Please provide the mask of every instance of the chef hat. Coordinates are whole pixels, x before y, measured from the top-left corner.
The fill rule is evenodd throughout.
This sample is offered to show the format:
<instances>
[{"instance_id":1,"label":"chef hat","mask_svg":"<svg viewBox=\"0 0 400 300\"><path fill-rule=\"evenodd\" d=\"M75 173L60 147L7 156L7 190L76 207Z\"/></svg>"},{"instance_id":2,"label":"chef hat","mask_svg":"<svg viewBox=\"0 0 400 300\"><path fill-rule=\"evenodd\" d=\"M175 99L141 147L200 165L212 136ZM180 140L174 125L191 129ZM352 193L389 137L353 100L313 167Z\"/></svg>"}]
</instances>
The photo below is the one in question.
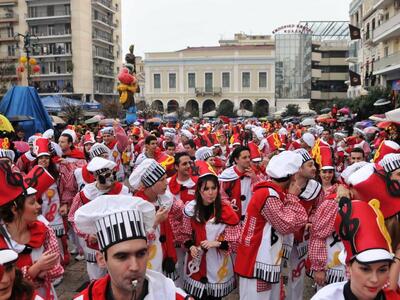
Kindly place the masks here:
<instances>
[{"instance_id":1,"label":"chef hat","mask_svg":"<svg viewBox=\"0 0 400 300\"><path fill-rule=\"evenodd\" d=\"M302 165L302 156L294 151L283 151L277 155L273 156L269 162L267 166L266 171L267 175L274 179L282 179L297 173Z\"/></svg>"},{"instance_id":2,"label":"chef hat","mask_svg":"<svg viewBox=\"0 0 400 300\"><path fill-rule=\"evenodd\" d=\"M293 151L300 155L301 155L302 159L302 163L304 164L306 162L310 160L312 160L312 158L309 152L303 148L300 148Z\"/></svg>"},{"instance_id":3,"label":"chef hat","mask_svg":"<svg viewBox=\"0 0 400 300\"><path fill-rule=\"evenodd\" d=\"M374 158L373 162L375 163L379 163L382 158L388 154L391 153L400 153L400 145L397 143L393 141L389 140L386 140L382 141L377 150L374 156Z\"/></svg>"},{"instance_id":4,"label":"chef hat","mask_svg":"<svg viewBox=\"0 0 400 300\"><path fill-rule=\"evenodd\" d=\"M362 130L356 127L354 127L353 130L353 132L362 136L365 137L365 132Z\"/></svg>"},{"instance_id":5,"label":"chef hat","mask_svg":"<svg viewBox=\"0 0 400 300\"><path fill-rule=\"evenodd\" d=\"M90 144L94 144L95 142L94 134L92 132L88 131L87 131L84 136L83 139L83 145Z\"/></svg>"},{"instance_id":6,"label":"chef hat","mask_svg":"<svg viewBox=\"0 0 400 300\"><path fill-rule=\"evenodd\" d=\"M106 127L105 127L102 129L100 131L102 135L107 134L114 135L114 128L110 126Z\"/></svg>"},{"instance_id":7,"label":"chef hat","mask_svg":"<svg viewBox=\"0 0 400 300\"><path fill-rule=\"evenodd\" d=\"M43 137L45 138L52 139L54 136L54 131L53 129L49 129L47 130L43 133Z\"/></svg>"},{"instance_id":8,"label":"chef hat","mask_svg":"<svg viewBox=\"0 0 400 300\"><path fill-rule=\"evenodd\" d=\"M341 177L343 181L347 184L350 184L349 177L354 173L365 166L368 165L373 168L372 164L368 163L364 161L362 161L353 164L349 166L341 173Z\"/></svg>"},{"instance_id":9,"label":"chef hat","mask_svg":"<svg viewBox=\"0 0 400 300\"><path fill-rule=\"evenodd\" d=\"M261 127L256 127L252 129L253 132L258 140L262 140L264 137L264 135L265 129Z\"/></svg>"},{"instance_id":10,"label":"chef hat","mask_svg":"<svg viewBox=\"0 0 400 300\"><path fill-rule=\"evenodd\" d=\"M400 168L400 154L396 153L392 153L385 155L383 158L379 163L380 167L381 165L387 173L392 172Z\"/></svg>"},{"instance_id":11,"label":"chef hat","mask_svg":"<svg viewBox=\"0 0 400 300\"><path fill-rule=\"evenodd\" d=\"M148 158L142 162L134 169L129 178L129 183L133 189L138 189L141 183L147 188L152 186L162 178L166 173L166 171L156 160Z\"/></svg>"},{"instance_id":12,"label":"chef hat","mask_svg":"<svg viewBox=\"0 0 400 300\"><path fill-rule=\"evenodd\" d=\"M105 153L109 155L110 153L110 149L105 145L101 143L95 143L91 148L89 152L89 154L92 160L95 157L102 155L100 154L105 154Z\"/></svg>"},{"instance_id":13,"label":"chef hat","mask_svg":"<svg viewBox=\"0 0 400 300\"><path fill-rule=\"evenodd\" d=\"M374 199L368 202L356 200L351 200L344 197L339 201L339 209L335 223L335 228L339 235L346 250L339 255L339 259L348 263L355 260L361 263L371 263L381 261L393 261L393 256L391 246L391 239L383 221L384 217L380 209L380 204L378 200Z\"/></svg>"},{"instance_id":14,"label":"chef hat","mask_svg":"<svg viewBox=\"0 0 400 300\"><path fill-rule=\"evenodd\" d=\"M196 151L195 156L196 160L200 160L204 161L213 156L214 156L212 149L209 147L201 147Z\"/></svg>"},{"instance_id":15,"label":"chef hat","mask_svg":"<svg viewBox=\"0 0 400 300\"><path fill-rule=\"evenodd\" d=\"M18 255L14 250L8 249L0 249L0 281L1 281L5 271L5 267L6 265L14 263L18 259Z\"/></svg>"},{"instance_id":16,"label":"chef hat","mask_svg":"<svg viewBox=\"0 0 400 300\"><path fill-rule=\"evenodd\" d=\"M89 163L87 166L87 169L88 171L97 175L101 174L107 171L112 170L117 166L117 164L107 159L105 159L101 157L94 157Z\"/></svg>"},{"instance_id":17,"label":"chef hat","mask_svg":"<svg viewBox=\"0 0 400 300\"><path fill-rule=\"evenodd\" d=\"M155 211L154 205L138 197L115 195L102 195L82 206L75 212L75 224L80 231L86 234L97 234L100 251L104 251L110 247L121 242L134 239L146 239L147 234L154 225Z\"/></svg>"},{"instance_id":18,"label":"chef hat","mask_svg":"<svg viewBox=\"0 0 400 300\"><path fill-rule=\"evenodd\" d=\"M302 135L302 139L304 142L305 143L310 147L314 147L315 142L315 138L314 135L308 132L307 132Z\"/></svg>"},{"instance_id":19,"label":"chef hat","mask_svg":"<svg viewBox=\"0 0 400 300\"><path fill-rule=\"evenodd\" d=\"M67 135L71 136L73 144L74 143L76 142L76 140L77 137L75 131L71 129L66 129L60 134L63 135Z\"/></svg>"},{"instance_id":20,"label":"chef hat","mask_svg":"<svg viewBox=\"0 0 400 300\"><path fill-rule=\"evenodd\" d=\"M33 135L28 138L28 143L29 145L33 145L33 142L39 137L41 136L38 135Z\"/></svg>"},{"instance_id":21,"label":"chef hat","mask_svg":"<svg viewBox=\"0 0 400 300\"><path fill-rule=\"evenodd\" d=\"M181 131L181 135L184 136L185 136L189 139L192 139L193 138L193 134L188 130L186 129L182 129Z\"/></svg>"}]
</instances>

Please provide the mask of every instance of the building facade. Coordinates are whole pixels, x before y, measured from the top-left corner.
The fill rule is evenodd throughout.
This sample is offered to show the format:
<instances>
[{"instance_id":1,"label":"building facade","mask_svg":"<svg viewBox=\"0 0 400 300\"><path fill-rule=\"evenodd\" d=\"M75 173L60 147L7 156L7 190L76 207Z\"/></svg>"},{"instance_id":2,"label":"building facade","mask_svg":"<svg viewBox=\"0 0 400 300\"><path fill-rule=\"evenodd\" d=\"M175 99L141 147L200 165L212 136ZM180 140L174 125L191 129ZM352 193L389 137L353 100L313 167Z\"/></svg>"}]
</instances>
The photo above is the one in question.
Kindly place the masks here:
<instances>
[{"instance_id":1,"label":"building facade","mask_svg":"<svg viewBox=\"0 0 400 300\"><path fill-rule=\"evenodd\" d=\"M110 97L115 97L116 76L122 64L122 49L120 0L93 0L89 1L71 0L63 0L59 1L53 0L19 0L10 2L15 2L15 10L19 16L19 23L23 24L17 30L20 34L28 31L37 38L32 39L34 46L31 56L36 59L41 69L40 74L33 74L31 85L36 87L40 95L60 94L88 101L95 99L104 100ZM17 56L24 55L23 51L19 50ZM22 41L20 41L18 49L22 49ZM16 30L12 33L16 35Z\"/></svg>"},{"instance_id":2,"label":"building facade","mask_svg":"<svg viewBox=\"0 0 400 300\"><path fill-rule=\"evenodd\" d=\"M351 24L361 29L361 39L353 41L350 45L350 54L349 61L351 70L352 69L361 75L361 82L363 86L358 89L368 89L375 86L381 86L388 87L396 94L400 89L400 0L353 0L350 5L349 15ZM348 89L352 92L355 88ZM352 96L358 96L354 92Z\"/></svg>"},{"instance_id":3,"label":"building facade","mask_svg":"<svg viewBox=\"0 0 400 300\"><path fill-rule=\"evenodd\" d=\"M234 40L221 40L219 46L211 47L191 47L178 51L172 52L146 53L144 61L145 85L145 98L147 103L160 111L168 113L181 108L195 116L213 116L220 105L233 106L234 111L242 109L252 112L256 103L265 107L268 112L275 112L275 70L274 66L275 54L274 42L271 36L251 36L243 34L236 34Z\"/></svg>"}]
</instances>

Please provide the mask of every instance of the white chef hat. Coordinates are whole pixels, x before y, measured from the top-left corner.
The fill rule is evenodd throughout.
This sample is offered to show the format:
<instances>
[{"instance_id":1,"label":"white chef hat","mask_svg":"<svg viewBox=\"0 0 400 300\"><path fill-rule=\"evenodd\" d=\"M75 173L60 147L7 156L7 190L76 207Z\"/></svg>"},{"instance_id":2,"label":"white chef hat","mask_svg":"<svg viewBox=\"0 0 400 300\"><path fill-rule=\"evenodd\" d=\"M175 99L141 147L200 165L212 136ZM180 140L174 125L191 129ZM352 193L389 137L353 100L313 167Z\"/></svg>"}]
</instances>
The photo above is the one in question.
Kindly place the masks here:
<instances>
[{"instance_id":1,"label":"white chef hat","mask_svg":"<svg viewBox=\"0 0 400 300\"><path fill-rule=\"evenodd\" d=\"M298 172L302 164L302 156L294 151L283 151L277 155L273 156L269 162L267 166L266 171L269 176L274 179L281 179L293 175Z\"/></svg>"},{"instance_id":2,"label":"white chef hat","mask_svg":"<svg viewBox=\"0 0 400 300\"><path fill-rule=\"evenodd\" d=\"M182 129L181 131L181 135L184 136L185 136L189 139L192 139L193 138L193 134L188 130L186 129Z\"/></svg>"},{"instance_id":3,"label":"white chef hat","mask_svg":"<svg viewBox=\"0 0 400 300\"><path fill-rule=\"evenodd\" d=\"M383 167L386 172L392 172L400 168L400 154L398 153L390 153L386 155L383 158L379 163L379 165Z\"/></svg>"},{"instance_id":4,"label":"white chef hat","mask_svg":"<svg viewBox=\"0 0 400 300\"><path fill-rule=\"evenodd\" d=\"M90 158L92 159L95 157L100 156L100 155L105 153L109 155L110 153L110 149L105 145L101 143L95 143L91 148L89 152Z\"/></svg>"},{"instance_id":5,"label":"white chef hat","mask_svg":"<svg viewBox=\"0 0 400 300\"><path fill-rule=\"evenodd\" d=\"M97 175L98 175L110 170L113 170L117 165L116 163L104 158L100 157L94 157L89 163L87 166L87 170Z\"/></svg>"},{"instance_id":6,"label":"white chef hat","mask_svg":"<svg viewBox=\"0 0 400 300\"><path fill-rule=\"evenodd\" d=\"M109 126L107 127L105 127L102 129L100 131L102 135L107 134L114 135L114 131L115 132L113 127Z\"/></svg>"},{"instance_id":7,"label":"white chef hat","mask_svg":"<svg viewBox=\"0 0 400 300\"><path fill-rule=\"evenodd\" d=\"M65 130L60 134L63 135L67 135L71 136L73 144L74 143L75 143L77 137L75 131L71 129L67 129Z\"/></svg>"},{"instance_id":8,"label":"white chef hat","mask_svg":"<svg viewBox=\"0 0 400 300\"><path fill-rule=\"evenodd\" d=\"M370 163L363 161L352 164L353 165L348 166L341 174L341 177L346 184L349 184L349 177L354 173L360 169L367 165L371 165Z\"/></svg>"},{"instance_id":9,"label":"white chef hat","mask_svg":"<svg viewBox=\"0 0 400 300\"><path fill-rule=\"evenodd\" d=\"M13 162L14 162L15 156L15 154L13 150L7 149L0 149L0 158L7 158L11 160Z\"/></svg>"},{"instance_id":10,"label":"white chef hat","mask_svg":"<svg viewBox=\"0 0 400 300\"><path fill-rule=\"evenodd\" d=\"M9 249L0 249L0 281L1 281L5 271L5 265L14 263L18 258L18 254L13 250Z\"/></svg>"},{"instance_id":11,"label":"white chef hat","mask_svg":"<svg viewBox=\"0 0 400 300\"><path fill-rule=\"evenodd\" d=\"M253 130L253 132L257 138L258 140L262 140L264 137L264 135L265 129L261 127L253 127L252 132Z\"/></svg>"},{"instance_id":12,"label":"white chef hat","mask_svg":"<svg viewBox=\"0 0 400 300\"><path fill-rule=\"evenodd\" d=\"M303 134L302 139L308 146L312 148L312 146L313 148L315 143L315 139L314 135L308 132L307 132Z\"/></svg>"},{"instance_id":13,"label":"white chef hat","mask_svg":"<svg viewBox=\"0 0 400 300\"><path fill-rule=\"evenodd\" d=\"M45 138L52 139L54 136L54 131L53 129L49 129L47 130L43 133L43 137Z\"/></svg>"},{"instance_id":14,"label":"white chef hat","mask_svg":"<svg viewBox=\"0 0 400 300\"><path fill-rule=\"evenodd\" d=\"M80 231L86 234L97 234L100 251L104 251L111 246L127 240L138 239L146 239L147 234L154 225L155 211L154 205L138 197L125 196L119 195L102 195L82 206L75 212L75 224Z\"/></svg>"},{"instance_id":15,"label":"white chef hat","mask_svg":"<svg viewBox=\"0 0 400 300\"><path fill-rule=\"evenodd\" d=\"M141 183L147 188L152 186L162 178L166 174L166 170L156 160L148 158L142 162L134 169L129 178L129 183L134 190L138 189Z\"/></svg>"},{"instance_id":16,"label":"white chef hat","mask_svg":"<svg viewBox=\"0 0 400 300\"><path fill-rule=\"evenodd\" d=\"M312 158L308 151L303 148L300 148L293 151L301 155L303 164L308 161L311 160L312 160Z\"/></svg>"},{"instance_id":17,"label":"white chef hat","mask_svg":"<svg viewBox=\"0 0 400 300\"><path fill-rule=\"evenodd\" d=\"M204 146L204 147L199 148L196 152L195 155L196 160L202 160L204 161L213 156L214 156L212 149L212 148Z\"/></svg>"}]
</instances>

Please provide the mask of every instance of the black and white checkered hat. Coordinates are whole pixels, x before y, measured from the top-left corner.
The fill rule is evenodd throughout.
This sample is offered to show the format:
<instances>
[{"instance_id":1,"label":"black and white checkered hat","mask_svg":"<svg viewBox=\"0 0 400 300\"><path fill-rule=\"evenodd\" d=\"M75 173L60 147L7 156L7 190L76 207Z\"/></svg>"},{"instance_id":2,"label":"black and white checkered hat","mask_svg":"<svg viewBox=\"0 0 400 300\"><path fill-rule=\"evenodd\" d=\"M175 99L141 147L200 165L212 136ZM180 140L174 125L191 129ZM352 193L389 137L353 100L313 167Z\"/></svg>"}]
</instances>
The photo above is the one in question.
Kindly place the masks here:
<instances>
[{"instance_id":1,"label":"black and white checkered hat","mask_svg":"<svg viewBox=\"0 0 400 300\"><path fill-rule=\"evenodd\" d=\"M100 250L103 251L116 244L127 240L138 239L146 239L147 234L151 229L154 223L155 211L154 205L138 197L115 195L102 195L79 208L75 214L75 224L79 230L87 234L96 234L97 236Z\"/></svg>"},{"instance_id":2,"label":"black and white checkered hat","mask_svg":"<svg viewBox=\"0 0 400 300\"><path fill-rule=\"evenodd\" d=\"M303 164L308 161L311 160L312 160L312 158L308 151L303 148L298 149L294 150L294 151L302 156Z\"/></svg>"},{"instance_id":3,"label":"black and white checkered hat","mask_svg":"<svg viewBox=\"0 0 400 300\"><path fill-rule=\"evenodd\" d=\"M110 149L105 145L101 143L95 143L91 148L89 152L90 158L92 159L95 157L99 156L103 154L105 154L109 155L110 153Z\"/></svg>"},{"instance_id":4,"label":"black and white checkered hat","mask_svg":"<svg viewBox=\"0 0 400 300\"><path fill-rule=\"evenodd\" d=\"M379 165L383 167L386 172L392 172L400 168L400 154L396 153L391 153L386 155L385 155L381 161L380 160Z\"/></svg>"},{"instance_id":5,"label":"black and white checkered hat","mask_svg":"<svg viewBox=\"0 0 400 300\"><path fill-rule=\"evenodd\" d=\"M166 173L165 168L159 164L156 160L148 158L139 164L131 174L129 178L129 183L133 189L137 189L141 183L147 188L152 186L160 180Z\"/></svg>"}]
</instances>

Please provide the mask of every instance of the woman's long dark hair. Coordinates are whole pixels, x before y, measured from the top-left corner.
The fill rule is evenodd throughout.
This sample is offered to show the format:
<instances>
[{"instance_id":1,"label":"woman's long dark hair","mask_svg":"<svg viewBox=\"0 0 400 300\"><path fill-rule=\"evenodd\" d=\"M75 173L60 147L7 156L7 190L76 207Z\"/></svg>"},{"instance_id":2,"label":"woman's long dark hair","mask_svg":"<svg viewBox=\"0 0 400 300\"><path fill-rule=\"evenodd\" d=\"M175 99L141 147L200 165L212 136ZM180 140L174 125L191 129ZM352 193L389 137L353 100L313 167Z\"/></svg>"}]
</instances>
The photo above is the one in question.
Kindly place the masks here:
<instances>
[{"instance_id":1,"label":"woman's long dark hair","mask_svg":"<svg viewBox=\"0 0 400 300\"><path fill-rule=\"evenodd\" d=\"M59 176L59 172L57 168L57 166L53 161L51 155L49 158L50 160L48 168L47 166L47 171L51 174L54 179L57 180ZM34 165L38 165L38 162L39 158L36 158L35 161Z\"/></svg>"},{"instance_id":2,"label":"woman's long dark hair","mask_svg":"<svg viewBox=\"0 0 400 300\"><path fill-rule=\"evenodd\" d=\"M11 295L10 300L33 299L34 288L27 280L23 279L23 275L21 271L19 269L15 269L15 278Z\"/></svg>"},{"instance_id":3,"label":"woman's long dark hair","mask_svg":"<svg viewBox=\"0 0 400 300\"><path fill-rule=\"evenodd\" d=\"M194 214L197 220L201 223L206 223L208 220L206 216L206 211L208 207L203 204L203 200L200 191L205 188L205 187L208 182L212 182L217 188L217 196L214 203L211 205L214 211L215 223L219 223L221 220L222 208L220 191L220 187L218 179L215 175L207 175L198 179L197 185L195 193L195 198L196 204L194 210Z\"/></svg>"},{"instance_id":4,"label":"woman's long dark hair","mask_svg":"<svg viewBox=\"0 0 400 300\"><path fill-rule=\"evenodd\" d=\"M21 216L24 209L24 206L26 198L23 194L22 194L12 201L9 202L4 205L0 206L0 220L2 220L6 223L10 223L14 221L15 216L13 213L12 209L14 206L16 210Z\"/></svg>"}]
</instances>

